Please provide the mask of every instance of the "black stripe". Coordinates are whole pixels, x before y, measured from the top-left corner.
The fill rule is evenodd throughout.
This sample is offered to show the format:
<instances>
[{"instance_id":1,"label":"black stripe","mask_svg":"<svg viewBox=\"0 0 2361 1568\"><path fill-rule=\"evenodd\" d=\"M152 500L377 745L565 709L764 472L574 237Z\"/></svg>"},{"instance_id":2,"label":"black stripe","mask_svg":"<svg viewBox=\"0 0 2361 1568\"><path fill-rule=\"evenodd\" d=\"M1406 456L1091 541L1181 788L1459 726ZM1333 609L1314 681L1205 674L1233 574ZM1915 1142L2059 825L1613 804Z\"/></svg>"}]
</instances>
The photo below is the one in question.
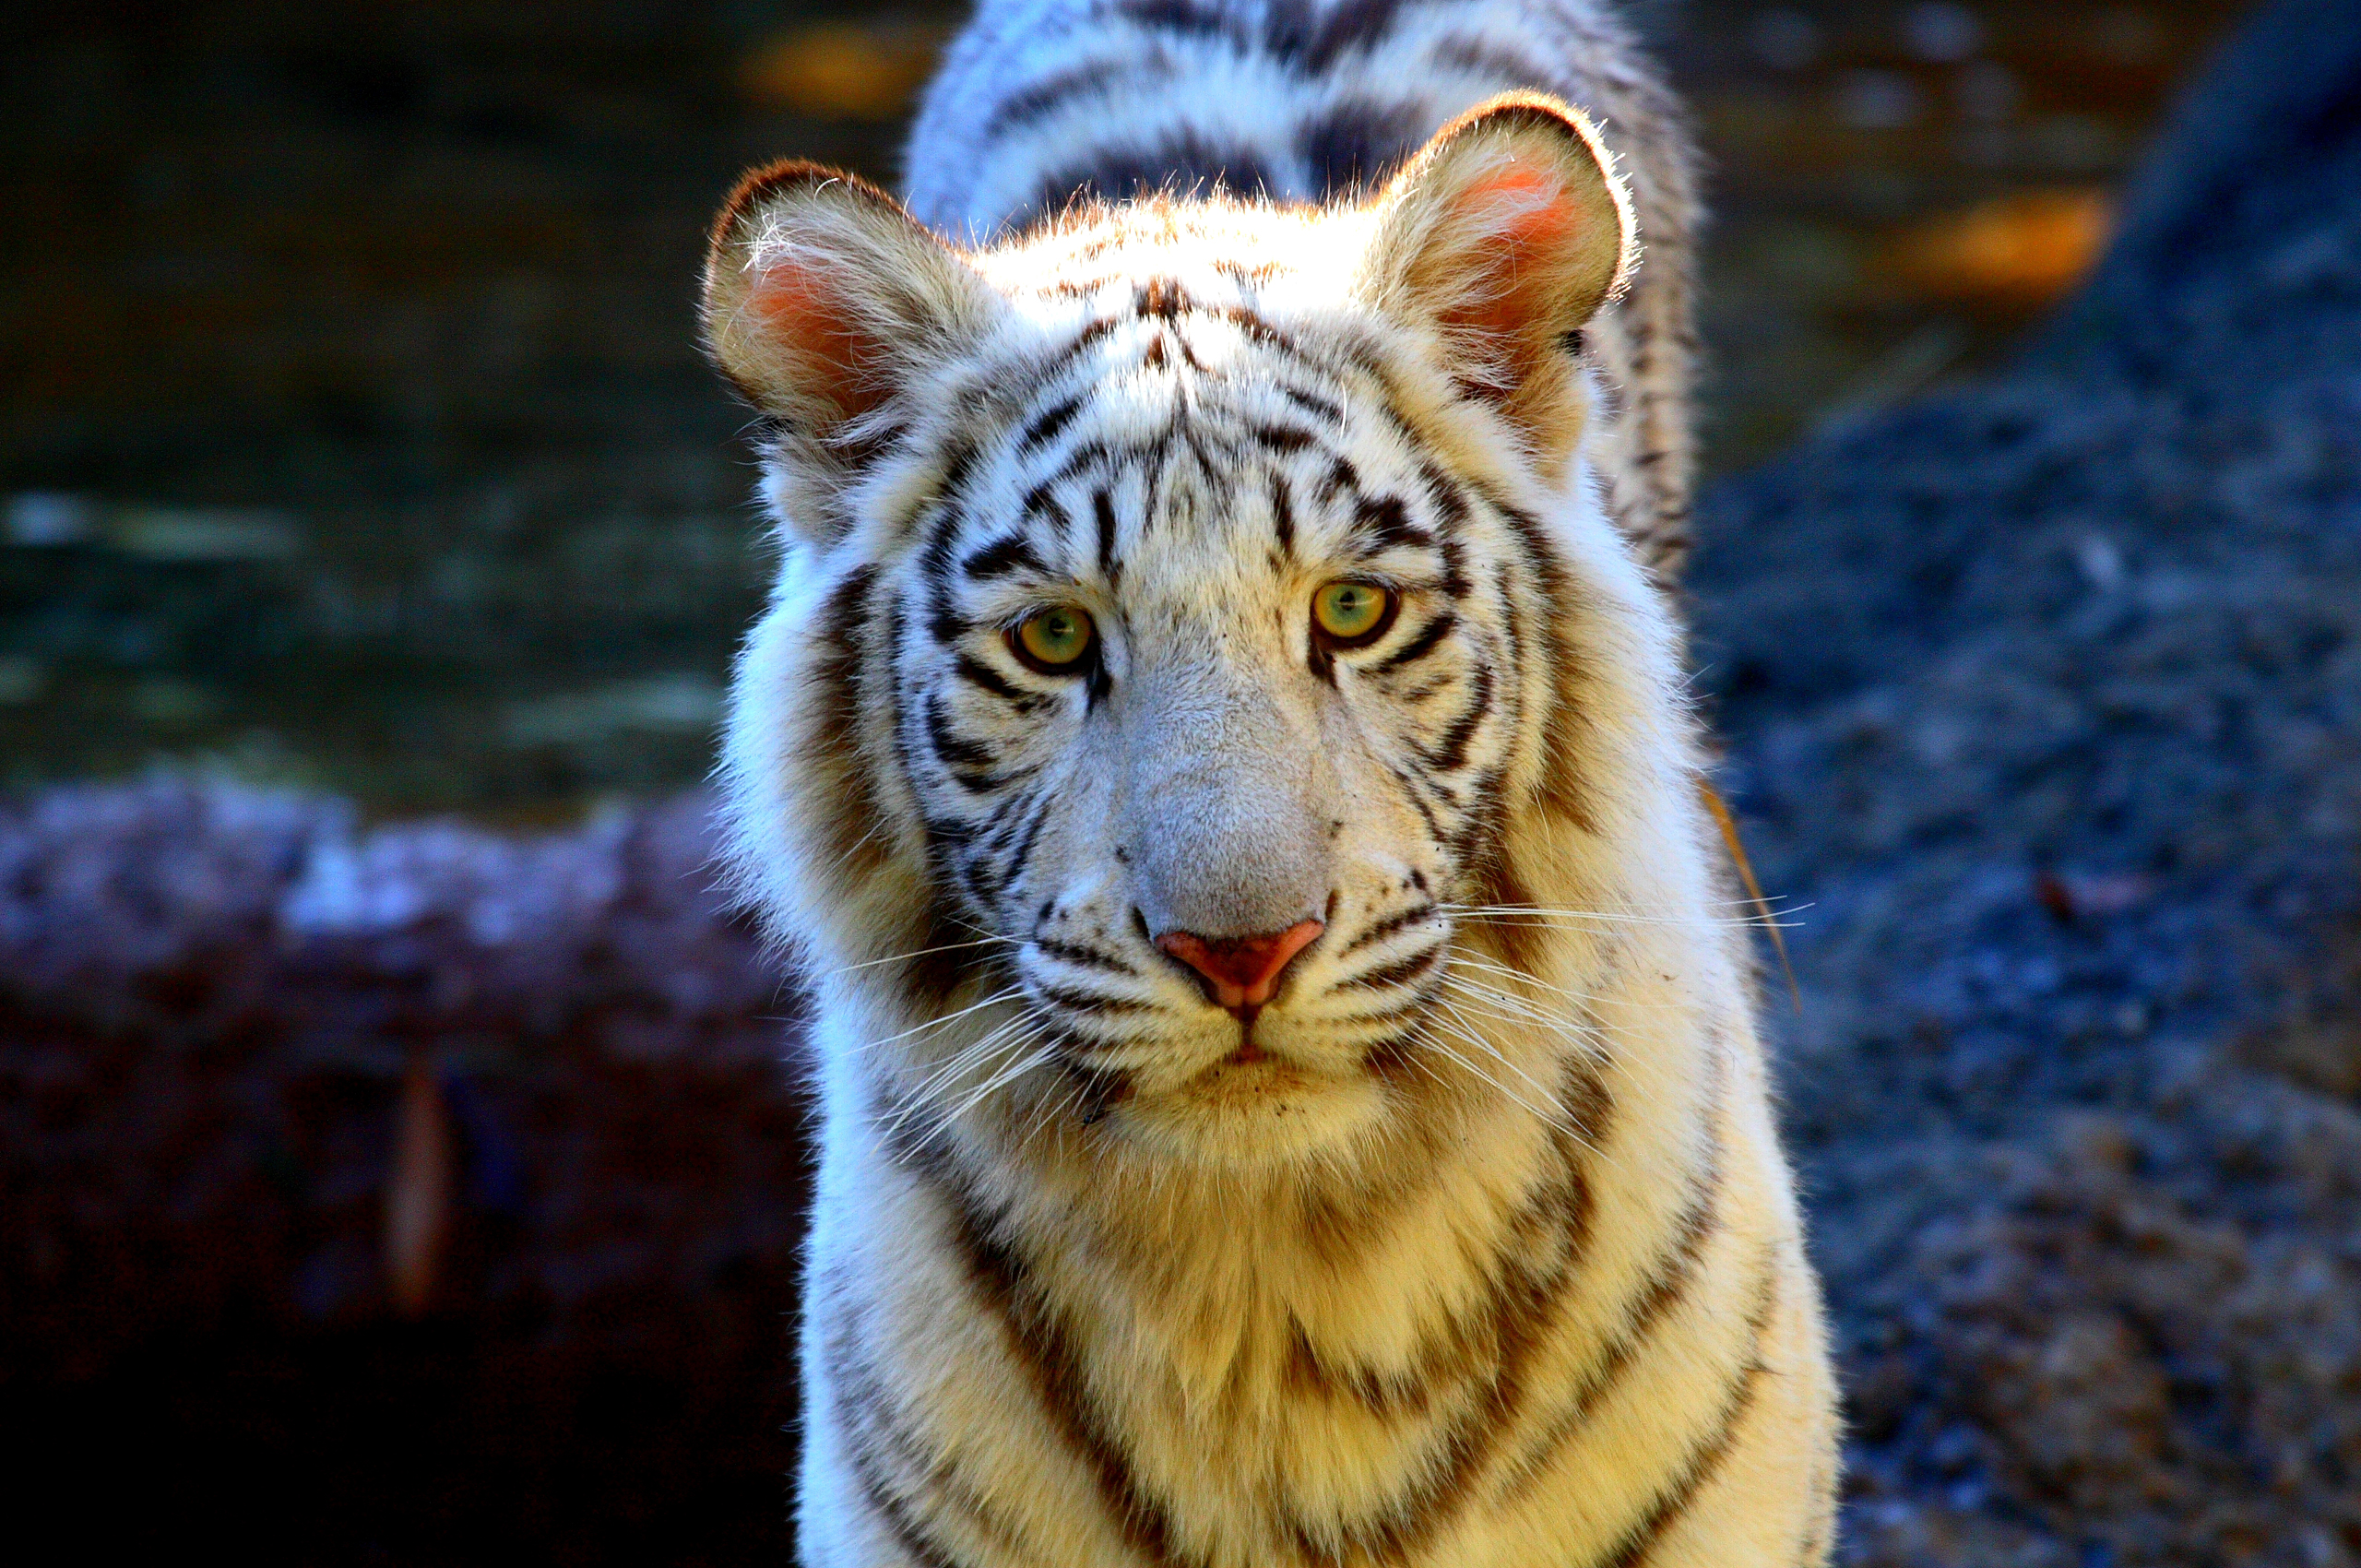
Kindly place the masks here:
<instances>
[{"instance_id":1,"label":"black stripe","mask_svg":"<svg viewBox=\"0 0 2361 1568\"><path fill-rule=\"evenodd\" d=\"M1077 1014L1097 1016L1134 1015L1154 1010L1151 1004L1126 998L1102 996L1076 990L1053 982L1037 980L1032 981L1034 992L1042 998Z\"/></svg>"},{"instance_id":2,"label":"black stripe","mask_svg":"<svg viewBox=\"0 0 2361 1568\"><path fill-rule=\"evenodd\" d=\"M938 1190L976 1291L1001 1320L1006 1343L1031 1384L1043 1408L1094 1476L1109 1515L1133 1551L1158 1568L1180 1564L1169 1505L1147 1490L1133 1470L1128 1452L1105 1426L1061 1313L1043 1295L1019 1254L999 1238L997 1218L987 1210L967 1182L940 1158L909 1162Z\"/></svg>"},{"instance_id":3,"label":"black stripe","mask_svg":"<svg viewBox=\"0 0 2361 1568\"><path fill-rule=\"evenodd\" d=\"M937 583L931 591L928 627L931 635L938 644L947 647L963 639L973 628L973 623L959 612L954 603L947 583Z\"/></svg>"},{"instance_id":4,"label":"black stripe","mask_svg":"<svg viewBox=\"0 0 2361 1568\"><path fill-rule=\"evenodd\" d=\"M1502 1487L1501 1496L1509 1501L1525 1499L1543 1478L1559 1450L1584 1428L1607 1395L1622 1381L1658 1326L1692 1288L1705 1246L1721 1225L1718 1203L1725 1173L1717 1157L1695 1186L1669 1243L1629 1298L1614 1337L1584 1376L1563 1409L1517 1459Z\"/></svg>"},{"instance_id":5,"label":"black stripe","mask_svg":"<svg viewBox=\"0 0 2361 1568\"><path fill-rule=\"evenodd\" d=\"M961 783L971 789L982 789L997 782L991 772L997 761L996 754L986 745L955 733L940 695L929 694L924 706L924 722L928 740L936 755Z\"/></svg>"},{"instance_id":6,"label":"black stripe","mask_svg":"<svg viewBox=\"0 0 2361 1568\"><path fill-rule=\"evenodd\" d=\"M1143 27L1185 36L1226 40L1244 53L1254 42L1236 16L1216 0L1123 0L1117 14Z\"/></svg>"},{"instance_id":7,"label":"black stripe","mask_svg":"<svg viewBox=\"0 0 2361 1568\"><path fill-rule=\"evenodd\" d=\"M1095 948L1077 945L1037 935L1032 940L1033 945L1041 952L1059 960L1083 968L1136 977L1139 971L1117 957Z\"/></svg>"},{"instance_id":8,"label":"black stripe","mask_svg":"<svg viewBox=\"0 0 2361 1568\"><path fill-rule=\"evenodd\" d=\"M1271 499L1275 534L1282 552L1289 558L1293 557L1296 528L1291 488L1283 475L1273 474L1271 481Z\"/></svg>"},{"instance_id":9,"label":"black stripe","mask_svg":"<svg viewBox=\"0 0 2361 1568\"><path fill-rule=\"evenodd\" d=\"M1307 1562L1328 1568L1401 1561L1414 1554L1468 1503L1473 1486L1505 1434L1516 1427L1529 1366L1565 1296L1582 1276L1576 1265L1588 1253L1596 1200L1585 1173L1586 1152L1580 1142L1553 1125L1549 1135L1554 1165L1511 1220L1506 1242L1494 1259L1489 1300L1477 1324L1453 1324L1450 1347L1433 1364L1438 1373L1457 1370L1474 1396L1457 1412L1422 1472L1407 1491L1370 1517L1347 1521L1290 1519L1292 1545ZM1608 1091L1594 1065L1569 1062L1560 1104L1596 1109L1596 1121L1603 1126Z\"/></svg>"},{"instance_id":10,"label":"black stripe","mask_svg":"<svg viewBox=\"0 0 2361 1568\"><path fill-rule=\"evenodd\" d=\"M961 568L968 577L980 580L1006 575L1020 568L1047 576L1048 568L1026 538L1019 534L1010 534L994 540L967 554Z\"/></svg>"},{"instance_id":11,"label":"black stripe","mask_svg":"<svg viewBox=\"0 0 2361 1568\"><path fill-rule=\"evenodd\" d=\"M1318 439L1312 433L1293 427L1261 423L1250 427L1249 438L1267 449L1283 454L1291 454L1314 445Z\"/></svg>"},{"instance_id":12,"label":"black stripe","mask_svg":"<svg viewBox=\"0 0 2361 1568\"><path fill-rule=\"evenodd\" d=\"M1762 1355L1760 1341L1777 1299L1775 1263L1767 1265L1761 1302L1748 1324L1753 1349L1745 1366L1731 1378L1724 1402L1711 1423L1711 1431L1691 1447L1673 1482L1660 1490L1649 1507L1589 1568L1636 1568L1651 1554L1667 1531L1685 1514L1735 1444L1737 1431L1759 1394L1761 1380L1770 1369Z\"/></svg>"},{"instance_id":13,"label":"black stripe","mask_svg":"<svg viewBox=\"0 0 2361 1568\"><path fill-rule=\"evenodd\" d=\"M1441 62L1479 75L1489 76L1503 86L1549 89L1559 85L1557 75L1530 58L1487 40L1456 35L1442 41L1433 50L1433 57Z\"/></svg>"},{"instance_id":14,"label":"black stripe","mask_svg":"<svg viewBox=\"0 0 2361 1568\"><path fill-rule=\"evenodd\" d=\"M1486 663L1477 662L1472 667L1476 690L1465 711L1450 727L1440 744L1430 752L1421 748L1420 754L1436 771L1447 773L1456 771L1465 763L1467 748L1474 736L1491 710L1494 694L1491 671Z\"/></svg>"},{"instance_id":15,"label":"black stripe","mask_svg":"<svg viewBox=\"0 0 2361 1568\"><path fill-rule=\"evenodd\" d=\"M1444 612L1427 624L1412 639L1375 666L1376 673L1391 672L1424 658L1430 653L1456 628L1456 615L1450 612Z\"/></svg>"},{"instance_id":16,"label":"black stripe","mask_svg":"<svg viewBox=\"0 0 2361 1568\"><path fill-rule=\"evenodd\" d=\"M1032 125L1064 105L1068 101L1085 94L1104 95L1112 80L1135 69L1139 62L1098 59L1056 73L1000 101L985 123L979 139L988 143L1014 130Z\"/></svg>"},{"instance_id":17,"label":"black stripe","mask_svg":"<svg viewBox=\"0 0 2361 1568\"><path fill-rule=\"evenodd\" d=\"M1352 493L1358 497L1359 483L1358 471L1347 459L1338 457L1334 460L1317 493L1318 499L1323 504L1331 502L1340 493Z\"/></svg>"},{"instance_id":18,"label":"black stripe","mask_svg":"<svg viewBox=\"0 0 2361 1568\"><path fill-rule=\"evenodd\" d=\"M957 1560L930 1537L921 1523L889 1483L882 1459L853 1414L857 1408L880 1428L887 1426L887 1418L870 1402L883 1403L883 1393L852 1368L858 1358L831 1335L829 1371L839 1390L835 1406L836 1424L863 1502L914 1568L962 1568ZM849 1401L855 1390L867 1387L869 1397L857 1407Z\"/></svg>"},{"instance_id":19,"label":"black stripe","mask_svg":"<svg viewBox=\"0 0 2361 1568\"><path fill-rule=\"evenodd\" d=\"M1260 347L1270 349L1308 364L1318 362L1301 350L1292 338L1248 306L1233 304L1220 308L1214 313Z\"/></svg>"},{"instance_id":20,"label":"black stripe","mask_svg":"<svg viewBox=\"0 0 2361 1568\"><path fill-rule=\"evenodd\" d=\"M1443 563L1443 576L1440 588L1442 592L1454 600L1465 599L1473 588L1465 569L1465 551L1462 542L1453 533L1444 532L1438 540L1438 548Z\"/></svg>"},{"instance_id":21,"label":"black stripe","mask_svg":"<svg viewBox=\"0 0 2361 1568\"><path fill-rule=\"evenodd\" d=\"M1105 442L1095 439L1080 444L1071 450L1057 470L1047 479L1036 491L1045 491L1064 483L1089 469L1107 463L1110 458L1121 460L1121 455L1117 453ZM1062 523L1061 527L1070 527L1070 519Z\"/></svg>"},{"instance_id":22,"label":"black stripe","mask_svg":"<svg viewBox=\"0 0 2361 1568\"><path fill-rule=\"evenodd\" d=\"M1388 34L1405 0L1345 0L1315 19L1308 0L1275 0L1265 17L1264 45L1277 61L1302 77L1322 77L1346 53L1370 51Z\"/></svg>"},{"instance_id":23,"label":"black stripe","mask_svg":"<svg viewBox=\"0 0 2361 1568\"><path fill-rule=\"evenodd\" d=\"M1454 529L1465 520L1470 509L1467 496L1450 475L1430 459L1421 459L1420 471L1440 527L1447 532Z\"/></svg>"},{"instance_id":24,"label":"black stripe","mask_svg":"<svg viewBox=\"0 0 2361 1568\"><path fill-rule=\"evenodd\" d=\"M1031 452L1050 440L1070 422L1082 407L1085 399L1079 395L1062 400L1039 415L1022 433L1018 445L1020 452Z\"/></svg>"},{"instance_id":25,"label":"black stripe","mask_svg":"<svg viewBox=\"0 0 2361 1568\"><path fill-rule=\"evenodd\" d=\"M1307 411L1324 417L1332 422L1341 424L1344 419L1344 410L1342 406L1318 395L1292 386L1283 382L1276 384L1276 389L1284 397Z\"/></svg>"},{"instance_id":26,"label":"black stripe","mask_svg":"<svg viewBox=\"0 0 2361 1568\"><path fill-rule=\"evenodd\" d=\"M1406 505L1400 498L1388 496L1371 500L1362 500L1356 505L1356 525L1375 545L1368 553L1399 546L1431 546L1434 542L1433 535L1409 522Z\"/></svg>"},{"instance_id":27,"label":"black stripe","mask_svg":"<svg viewBox=\"0 0 2361 1568\"><path fill-rule=\"evenodd\" d=\"M1409 981L1434 967L1448 944L1438 942L1407 956L1338 982L1337 989L1384 989Z\"/></svg>"},{"instance_id":28,"label":"black stripe","mask_svg":"<svg viewBox=\"0 0 2361 1568\"><path fill-rule=\"evenodd\" d=\"M1075 203L1093 199L1111 203L1140 200L1162 192L1249 197L1275 186L1268 166L1251 143L1216 144L1192 128L1181 128L1157 144L1140 148L1102 148L1086 160L1043 176L1026 208L1029 214L1047 215L1065 210Z\"/></svg>"},{"instance_id":29,"label":"black stripe","mask_svg":"<svg viewBox=\"0 0 2361 1568\"><path fill-rule=\"evenodd\" d=\"M821 648L814 662L812 745L815 763L829 780L830 837L836 863L859 876L872 873L887 857L882 836L873 830L881 816L866 760L861 756L858 728L860 707L860 676L867 661L863 642L872 612L869 597L877 576L876 567L863 564L847 575L826 596L821 611Z\"/></svg>"},{"instance_id":30,"label":"black stripe","mask_svg":"<svg viewBox=\"0 0 2361 1568\"><path fill-rule=\"evenodd\" d=\"M1037 381L1047 382L1097 342L1114 331L1119 322L1113 317L1097 317L1080 327L1073 339L1043 358L1034 368L1033 374Z\"/></svg>"},{"instance_id":31,"label":"black stripe","mask_svg":"<svg viewBox=\"0 0 2361 1568\"><path fill-rule=\"evenodd\" d=\"M1431 840L1444 843L1448 837L1416 783L1409 775L1398 769L1389 769L1393 776L1403 787L1404 792L1420 814Z\"/></svg>"},{"instance_id":32,"label":"black stripe","mask_svg":"<svg viewBox=\"0 0 2361 1568\"><path fill-rule=\"evenodd\" d=\"M1003 882L1012 887L1016 884L1027 863L1051 809L1053 802L1046 794L1027 823L1003 870Z\"/></svg>"},{"instance_id":33,"label":"black stripe","mask_svg":"<svg viewBox=\"0 0 2361 1568\"><path fill-rule=\"evenodd\" d=\"M1026 707L1036 701L1032 695L1013 685L995 671L969 654L961 652L955 671L961 677L994 696L1017 704L1023 712L1030 709Z\"/></svg>"},{"instance_id":34,"label":"black stripe","mask_svg":"<svg viewBox=\"0 0 2361 1568\"><path fill-rule=\"evenodd\" d=\"M1422 921L1434 913L1437 908L1430 900L1408 908L1372 924L1335 951L1335 956L1340 959L1363 947L1382 940L1405 927Z\"/></svg>"},{"instance_id":35,"label":"black stripe","mask_svg":"<svg viewBox=\"0 0 2361 1568\"><path fill-rule=\"evenodd\" d=\"M1094 492L1092 498L1098 571L1110 586L1121 583L1121 564L1114 558L1118 526L1110 493L1108 489L1101 487Z\"/></svg>"},{"instance_id":36,"label":"black stripe","mask_svg":"<svg viewBox=\"0 0 2361 1568\"><path fill-rule=\"evenodd\" d=\"M1374 187L1394 172L1415 151L1430 120L1426 109L1416 103L1385 103L1352 97L1325 109L1298 127L1294 147L1311 172L1314 201L1330 201Z\"/></svg>"}]
</instances>

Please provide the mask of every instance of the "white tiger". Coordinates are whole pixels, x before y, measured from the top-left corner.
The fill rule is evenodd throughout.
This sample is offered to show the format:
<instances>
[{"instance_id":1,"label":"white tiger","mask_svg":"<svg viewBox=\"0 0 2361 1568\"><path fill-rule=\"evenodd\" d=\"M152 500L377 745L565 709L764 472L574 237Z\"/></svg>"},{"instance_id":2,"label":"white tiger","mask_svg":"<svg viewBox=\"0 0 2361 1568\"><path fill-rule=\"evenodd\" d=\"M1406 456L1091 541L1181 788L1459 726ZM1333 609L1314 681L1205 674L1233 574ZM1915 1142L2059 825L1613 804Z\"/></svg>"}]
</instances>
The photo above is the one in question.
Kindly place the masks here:
<instances>
[{"instance_id":1,"label":"white tiger","mask_svg":"<svg viewBox=\"0 0 2361 1568\"><path fill-rule=\"evenodd\" d=\"M1697 796L1700 760L1649 504L1615 527L1602 496L1647 493L1630 435L1602 438L1603 375L1569 335L1635 343L1633 208L1590 120L1554 98L1513 94L1468 108L1373 189L1314 206L1281 160L1303 97L1358 71L1444 117L1464 80L1417 75L1406 36L1542 17L1559 30L1512 42L1577 50L1553 81L1640 84L1599 107L1659 192L1688 189L1660 119L1615 125L1617 104L1658 101L1619 33L1590 6L988 5L919 128L909 184L926 217L987 244L963 250L857 179L795 163L751 175L717 223L705 305L713 355L765 419L765 498L783 527L778 585L740 661L723 767L734 865L750 897L809 964L821 1133L805 1309L799 1552L811 1566L1198 1568L1821 1563L1830 1549L1836 1416L1816 1288L1771 1114L1747 957ZM1165 195L1152 152L1131 187L1069 201L1038 166L1093 144L1086 117L1046 143L972 132L991 94L1050 96L1033 64L1160 53L1169 78L1095 101L1108 137L1157 103L1198 101L1248 128L1268 193Z\"/></svg>"}]
</instances>

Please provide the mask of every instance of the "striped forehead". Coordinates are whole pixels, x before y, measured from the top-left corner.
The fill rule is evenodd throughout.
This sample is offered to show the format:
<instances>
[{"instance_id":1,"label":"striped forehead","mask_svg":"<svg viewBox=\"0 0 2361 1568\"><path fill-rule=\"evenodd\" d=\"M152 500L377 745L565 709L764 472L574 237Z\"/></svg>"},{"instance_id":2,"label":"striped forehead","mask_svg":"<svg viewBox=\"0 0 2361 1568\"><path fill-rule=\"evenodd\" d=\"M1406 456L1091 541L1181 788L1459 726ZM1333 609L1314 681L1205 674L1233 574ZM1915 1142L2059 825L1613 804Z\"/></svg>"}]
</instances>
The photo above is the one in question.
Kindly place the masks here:
<instances>
[{"instance_id":1,"label":"striped forehead","mask_svg":"<svg viewBox=\"0 0 2361 1568\"><path fill-rule=\"evenodd\" d=\"M1165 552L1192 545L1217 548L1266 539L1275 523L1282 546L1335 550L1344 541L1326 535L1341 498L1347 522L1355 503L1430 488L1413 437L1386 402L1382 383L1356 363L1354 355L1294 325L1273 326L1247 301L1203 303L1169 279L1126 282L1133 307L1063 326L1051 344L1012 371L1029 388L1006 416L997 445L1001 506L1053 522L1087 510L1087 553L1121 560L1152 534Z\"/></svg>"},{"instance_id":2,"label":"striped forehead","mask_svg":"<svg viewBox=\"0 0 2361 1568\"><path fill-rule=\"evenodd\" d=\"M1134 363L1125 364L1110 343L1106 377L1086 386L1046 390L1014 427L1000 505L962 520L970 576L1020 569L1038 576L1139 589L1152 583L1185 589L1311 563L1348 563L1438 543L1434 478L1381 411L1294 366L1290 375L1202 374L1171 361L1153 369L1136 362L1142 339L1133 338Z\"/></svg>"}]
</instances>

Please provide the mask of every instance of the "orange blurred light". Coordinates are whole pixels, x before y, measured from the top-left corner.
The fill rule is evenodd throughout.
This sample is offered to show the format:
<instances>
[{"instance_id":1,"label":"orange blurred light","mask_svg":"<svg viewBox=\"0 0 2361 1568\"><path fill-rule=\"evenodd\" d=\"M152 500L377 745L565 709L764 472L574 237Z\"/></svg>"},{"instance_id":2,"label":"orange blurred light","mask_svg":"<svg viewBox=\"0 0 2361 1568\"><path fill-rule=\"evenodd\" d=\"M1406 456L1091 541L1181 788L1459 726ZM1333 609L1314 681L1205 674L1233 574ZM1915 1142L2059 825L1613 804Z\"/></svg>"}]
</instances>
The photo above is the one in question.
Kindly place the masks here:
<instances>
[{"instance_id":1,"label":"orange blurred light","mask_svg":"<svg viewBox=\"0 0 2361 1568\"><path fill-rule=\"evenodd\" d=\"M943 38L939 31L909 26L870 26L827 21L773 35L745 58L739 70L740 88L756 102L815 118L891 121L903 113L931 70Z\"/></svg>"},{"instance_id":2,"label":"orange blurred light","mask_svg":"<svg viewBox=\"0 0 2361 1568\"><path fill-rule=\"evenodd\" d=\"M2035 191L2002 197L1922 222L1894 237L1885 251L1885 269L1910 292L1928 299L2014 311L2037 309L2056 302L2082 281L2098 260L2113 231L2115 206L2111 194L2096 189Z\"/></svg>"}]
</instances>

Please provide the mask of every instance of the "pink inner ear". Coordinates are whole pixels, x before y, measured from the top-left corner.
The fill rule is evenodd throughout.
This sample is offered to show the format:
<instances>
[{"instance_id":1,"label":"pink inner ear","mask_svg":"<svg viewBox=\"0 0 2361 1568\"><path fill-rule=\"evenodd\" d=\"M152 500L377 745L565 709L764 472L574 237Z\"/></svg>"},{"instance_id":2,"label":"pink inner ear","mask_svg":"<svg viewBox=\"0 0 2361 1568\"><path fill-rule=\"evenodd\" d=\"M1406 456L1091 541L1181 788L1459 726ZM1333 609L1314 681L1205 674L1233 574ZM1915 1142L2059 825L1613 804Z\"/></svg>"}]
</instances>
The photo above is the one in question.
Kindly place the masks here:
<instances>
[{"instance_id":1,"label":"pink inner ear","mask_svg":"<svg viewBox=\"0 0 2361 1568\"><path fill-rule=\"evenodd\" d=\"M862 401L864 341L849 324L845 303L818 269L785 262L764 268L748 300L748 306L764 323L766 336L794 355L805 390L832 400L848 414L860 411Z\"/></svg>"},{"instance_id":2,"label":"pink inner ear","mask_svg":"<svg viewBox=\"0 0 2361 1568\"><path fill-rule=\"evenodd\" d=\"M1551 256L1564 255L1580 222L1575 206L1562 183L1548 171L1531 164L1513 163L1466 187L1457 205L1481 254L1478 263L1494 284L1453 314L1462 325L1488 331L1513 332L1527 325L1536 312L1547 309Z\"/></svg>"}]
</instances>

